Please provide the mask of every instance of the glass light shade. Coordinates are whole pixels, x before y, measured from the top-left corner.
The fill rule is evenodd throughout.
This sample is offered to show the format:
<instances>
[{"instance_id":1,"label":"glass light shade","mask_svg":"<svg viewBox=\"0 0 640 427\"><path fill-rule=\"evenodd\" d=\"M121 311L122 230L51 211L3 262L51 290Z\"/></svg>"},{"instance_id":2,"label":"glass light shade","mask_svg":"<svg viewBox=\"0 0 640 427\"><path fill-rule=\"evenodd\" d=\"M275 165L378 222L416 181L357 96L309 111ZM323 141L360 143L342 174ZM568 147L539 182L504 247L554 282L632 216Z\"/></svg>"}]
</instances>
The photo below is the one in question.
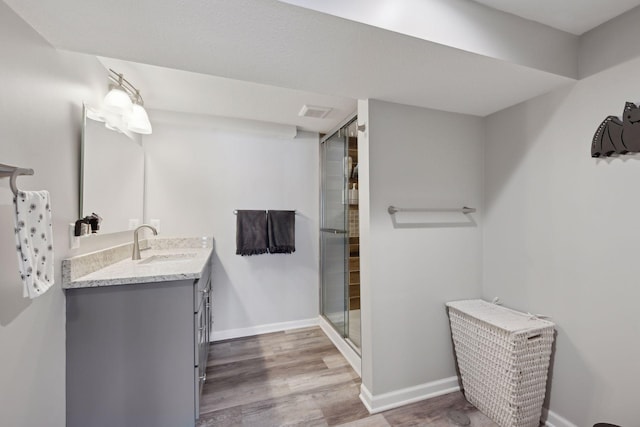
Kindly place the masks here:
<instances>
[{"instance_id":1,"label":"glass light shade","mask_svg":"<svg viewBox=\"0 0 640 427\"><path fill-rule=\"evenodd\" d=\"M104 116L105 120L105 128L119 132L121 132L125 127L123 117L121 114L113 113L106 112Z\"/></svg>"},{"instance_id":2,"label":"glass light shade","mask_svg":"<svg viewBox=\"0 0 640 427\"><path fill-rule=\"evenodd\" d=\"M94 109L90 107L86 107L86 117L95 121L104 122L105 122L105 117L103 113L98 110Z\"/></svg>"},{"instance_id":3,"label":"glass light shade","mask_svg":"<svg viewBox=\"0 0 640 427\"><path fill-rule=\"evenodd\" d=\"M137 104L133 104L133 110L128 118L127 129L133 132L141 134L152 134L152 127L149 120L148 115L146 111L142 105Z\"/></svg>"},{"instance_id":4,"label":"glass light shade","mask_svg":"<svg viewBox=\"0 0 640 427\"><path fill-rule=\"evenodd\" d=\"M123 90L117 87L113 87L109 92L104 99L104 109L107 111L116 113L125 114L130 113L132 110L133 104L128 94Z\"/></svg>"}]
</instances>

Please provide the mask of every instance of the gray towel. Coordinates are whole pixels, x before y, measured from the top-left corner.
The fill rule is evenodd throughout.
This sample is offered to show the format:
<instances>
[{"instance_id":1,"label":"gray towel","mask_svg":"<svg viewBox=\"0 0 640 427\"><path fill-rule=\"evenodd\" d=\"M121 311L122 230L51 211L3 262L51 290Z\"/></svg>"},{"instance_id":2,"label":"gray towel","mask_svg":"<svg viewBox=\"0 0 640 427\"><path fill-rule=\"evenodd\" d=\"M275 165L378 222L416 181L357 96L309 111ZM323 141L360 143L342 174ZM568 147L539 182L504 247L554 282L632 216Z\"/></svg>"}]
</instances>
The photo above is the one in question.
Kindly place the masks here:
<instances>
[{"instance_id":1,"label":"gray towel","mask_svg":"<svg viewBox=\"0 0 640 427\"><path fill-rule=\"evenodd\" d=\"M268 228L269 250L270 253L285 253L289 254L295 252L295 211L276 211L270 210L268 213Z\"/></svg>"},{"instance_id":2,"label":"gray towel","mask_svg":"<svg viewBox=\"0 0 640 427\"><path fill-rule=\"evenodd\" d=\"M245 256L262 254L267 253L268 248L267 241L267 222L266 211L262 210L237 210L237 226L236 241L237 247L236 254Z\"/></svg>"}]
</instances>

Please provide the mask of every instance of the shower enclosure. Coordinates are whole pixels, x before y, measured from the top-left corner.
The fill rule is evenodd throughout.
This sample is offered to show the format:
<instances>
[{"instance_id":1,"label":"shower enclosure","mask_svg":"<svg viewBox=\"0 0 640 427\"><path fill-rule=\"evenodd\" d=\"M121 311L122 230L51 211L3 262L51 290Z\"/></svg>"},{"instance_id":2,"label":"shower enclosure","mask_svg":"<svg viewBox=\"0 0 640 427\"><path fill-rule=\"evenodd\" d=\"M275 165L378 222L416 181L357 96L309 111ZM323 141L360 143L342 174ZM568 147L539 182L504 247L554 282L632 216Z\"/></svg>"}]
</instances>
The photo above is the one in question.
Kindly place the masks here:
<instances>
[{"instance_id":1,"label":"shower enclosure","mask_svg":"<svg viewBox=\"0 0 640 427\"><path fill-rule=\"evenodd\" d=\"M359 233L358 218L357 179L357 119L355 116L339 129L321 140L321 213L320 217L321 289L321 313L345 340L359 353L361 344L360 337Z\"/></svg>"}]
</instances>

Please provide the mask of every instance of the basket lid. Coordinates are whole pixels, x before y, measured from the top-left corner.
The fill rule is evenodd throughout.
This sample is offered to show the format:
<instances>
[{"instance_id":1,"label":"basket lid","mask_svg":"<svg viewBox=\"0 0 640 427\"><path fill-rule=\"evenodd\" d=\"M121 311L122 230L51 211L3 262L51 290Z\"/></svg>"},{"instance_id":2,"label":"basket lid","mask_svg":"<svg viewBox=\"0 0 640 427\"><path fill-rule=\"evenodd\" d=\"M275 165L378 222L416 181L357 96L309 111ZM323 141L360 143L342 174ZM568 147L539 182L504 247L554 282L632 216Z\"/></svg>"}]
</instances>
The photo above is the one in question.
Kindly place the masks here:
<instances>
[{"instance_id":1,"label":"basket lid","mask_svg":"<svg viewBox=\"0 0 640 427\"><path fill-rule=\"evenodd\" d=\"M478 299L476 300L469 300L455 301L446 303L447 307L453 308L480 320L507 331L514 332L526 330L546 328L555 326L553 322L538 318L530 314L517 311L500 306L483 300Z\"/></svg>"}]
</instances>

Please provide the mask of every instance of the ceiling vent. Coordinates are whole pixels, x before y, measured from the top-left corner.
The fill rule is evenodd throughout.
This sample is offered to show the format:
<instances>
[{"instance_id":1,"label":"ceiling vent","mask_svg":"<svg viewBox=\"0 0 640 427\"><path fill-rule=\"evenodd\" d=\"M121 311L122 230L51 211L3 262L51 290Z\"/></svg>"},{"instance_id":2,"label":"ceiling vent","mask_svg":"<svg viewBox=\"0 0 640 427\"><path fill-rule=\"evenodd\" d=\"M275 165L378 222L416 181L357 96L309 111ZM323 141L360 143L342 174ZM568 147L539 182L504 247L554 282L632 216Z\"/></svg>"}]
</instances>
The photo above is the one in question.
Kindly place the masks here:
<instances>
[{"instance_id":1,"label":"ceiling vent","mask_svg":"<svg viewBox=\"0 0 640 427\"><path fill-rule=\"evenodd\" d=\"M302 108L298 114L300 117L321 118L325 118L332 110L332 108L326 107L307 105L305 104Z\"/></svg>"}]
</instances>

